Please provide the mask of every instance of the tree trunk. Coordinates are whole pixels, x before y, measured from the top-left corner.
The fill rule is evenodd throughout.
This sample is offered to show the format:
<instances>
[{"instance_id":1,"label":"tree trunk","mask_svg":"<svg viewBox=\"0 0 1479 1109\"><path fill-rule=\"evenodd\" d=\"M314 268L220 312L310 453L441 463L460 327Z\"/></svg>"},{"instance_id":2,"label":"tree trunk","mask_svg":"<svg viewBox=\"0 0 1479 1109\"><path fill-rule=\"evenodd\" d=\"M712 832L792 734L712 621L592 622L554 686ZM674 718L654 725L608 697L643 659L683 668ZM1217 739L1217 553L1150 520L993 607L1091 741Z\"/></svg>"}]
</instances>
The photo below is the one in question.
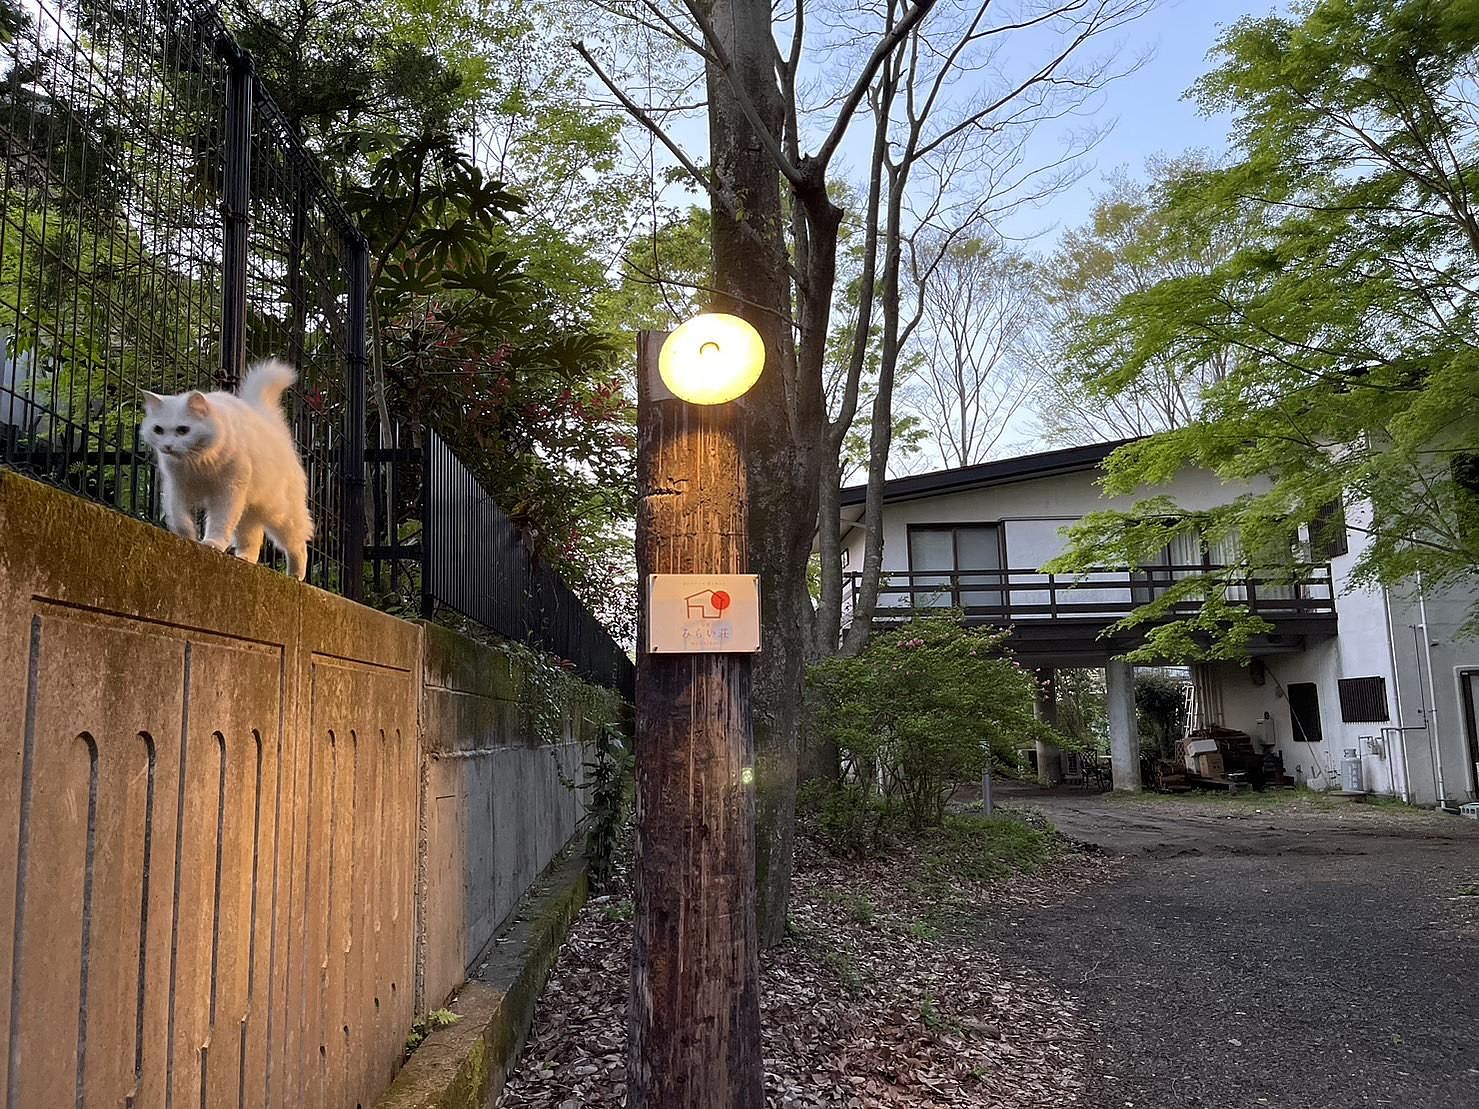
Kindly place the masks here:
<instances>
[{"instance_id":1,"label":"tree trunk","mask_svg":"<svg viewBox=\"0 0 1479 1109\"><path fill-rule=\"evenodd\" d=\"M1038 688L1035 704L1035 714L1041 722L1056 730L1059 723L1056 686L1056 674L1054 668L1040 668L1035 671ZM1035 742L1039 785L1047 787L1056 786L1063 780L1062 759L1062 749L1040 739Z\"/></svg>"},{"instance_id":2,"label":"tree trunk","mask_svg":"<svg viewBox=\"0 0 1479 1109\"><path fill-rule=\"evenodd\" d=\"M648 619L646 581L648 573L746 573L746 481L735 405L697 406L674 400L651 402L645 380L656 351L644 352L639 384L637 559L641 588L636 705L637 807L635 919L629 1023L629 1105L634 1109L760 1109L763 1101L754 892L754 823L750 705L751 655L738 654L651 654L646 651Z\"/></svg>"},{"instance_id":3,"label":"tree trunk","mask_svg":"<svg viewBox=\"0 0 1479 1109\"><path fill-rule=\"evenodd\" d=\"M765 343L766 366L757 385L741 402L746 439L751 567L760 577L763 650L755 660L753 724L756 753L756 898L761 943L768 946L783 937L790 885L803 674L812 608L806 588L806 567L816 519L816 467L820 380L797 374L779 172L746 118L734 88L741 87L772 136L783 134L782 107L774 69L770 5L762 0L715 0L708 12L716 40L731 64L728 76L711 66L707 74L712 172L739 205L739 219L723 203L713 203L712 238L717 307L748 319Z\"/></svg>"},{"instance_id":4,"label":"tree trunk","mask_svg":"<svg viewBox=\"0 0 1479 1109\"><path fill-rule=\"evenodd\" d=\"M895 374L902 343L899 304L904 189L908 169L907 162L899 167L888 167L886 222L881 238L884 257L882 280L883 325L877 386L873 404L869 441L869 455L863 521L863 554L860 582L851 624L842 642L842 654L855 655L866 645L877 604L883 553L883 495L893 428L892 404Z\"/></svg>"}]
</instances>

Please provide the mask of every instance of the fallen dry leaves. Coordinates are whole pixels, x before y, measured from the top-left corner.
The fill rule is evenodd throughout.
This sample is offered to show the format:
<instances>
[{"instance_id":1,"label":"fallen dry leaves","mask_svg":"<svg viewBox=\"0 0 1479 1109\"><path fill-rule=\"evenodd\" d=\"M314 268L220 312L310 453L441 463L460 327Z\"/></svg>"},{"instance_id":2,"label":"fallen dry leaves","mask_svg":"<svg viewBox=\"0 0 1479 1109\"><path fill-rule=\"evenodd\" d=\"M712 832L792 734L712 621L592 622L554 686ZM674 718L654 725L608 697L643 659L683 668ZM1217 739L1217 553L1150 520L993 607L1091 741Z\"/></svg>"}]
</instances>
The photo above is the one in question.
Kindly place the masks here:
<instances>
[{"instance_id":1,"label":"fallen dry leaves","mask_svg":"<svg viewBox=\"0 0 1479 1109\"><path fill-rule=\"evenodd\" d=\"M1027 966L1004 961L981 937L995 916L1062 897L1075 888L1104 879L1114 863L1072 850L1059 851L1040 872L986 884L922 882L923 860L907 847L865 862L835 860L803 831L799 838L788 940L762 957L762 995L767 1102L776 1109L954 1106L1002 1109L1062 1109L1075 1103L1090 1064L1088 1024L1074 1001ZM526 1049L499 1102L503 1109L613 1107L625 1104L625 1025L630 953L630 902L623 891L589 901L571 930L539 1006Z\"/></svg>"}]
</instances>

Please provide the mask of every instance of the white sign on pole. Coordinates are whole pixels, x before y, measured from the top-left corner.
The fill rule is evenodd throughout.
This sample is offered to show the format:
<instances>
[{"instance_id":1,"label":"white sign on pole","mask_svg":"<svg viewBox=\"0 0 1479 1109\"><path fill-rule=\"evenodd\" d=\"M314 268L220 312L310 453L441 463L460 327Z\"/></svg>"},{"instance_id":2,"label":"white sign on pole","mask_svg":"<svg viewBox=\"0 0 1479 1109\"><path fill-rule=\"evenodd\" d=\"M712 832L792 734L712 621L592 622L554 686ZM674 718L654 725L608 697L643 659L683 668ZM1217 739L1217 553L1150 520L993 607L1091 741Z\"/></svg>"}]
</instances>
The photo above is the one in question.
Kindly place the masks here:
<instances>
[{"instance_id":1,"label":"white sign on pole","mask_svg":"<svg viewBox=\"0 0 1479 1109\"><path fill-rule=\"evenodd\" d=\"M760 616L758 576L749 574L651 574L648 579L648 649L650 653L754 653L760 651Z\"/></svg>"}]
</instances>

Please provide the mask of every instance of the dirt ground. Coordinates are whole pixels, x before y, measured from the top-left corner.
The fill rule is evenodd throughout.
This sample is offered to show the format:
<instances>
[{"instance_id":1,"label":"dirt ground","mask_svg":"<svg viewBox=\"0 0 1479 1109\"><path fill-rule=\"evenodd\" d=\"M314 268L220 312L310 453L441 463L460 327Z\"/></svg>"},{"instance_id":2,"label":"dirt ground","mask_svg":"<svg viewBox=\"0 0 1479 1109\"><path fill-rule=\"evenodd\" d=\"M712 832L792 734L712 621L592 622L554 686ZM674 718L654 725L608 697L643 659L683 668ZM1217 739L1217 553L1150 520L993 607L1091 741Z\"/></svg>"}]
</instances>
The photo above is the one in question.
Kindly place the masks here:
<instances>
[{"instance_id":1,"label":"dirt ground","mask_svg":"<svg viewBox=\"0 0 1479 1109\"><path fill-rule=\"evenodd\" d=\"M1036 806L1068 837L1128 858L1113 882L1089 887L1043 908L1002 908L983 921L982 940L993 955L1028 962L1075 996L1098 1028L1085 1107L1343 1109L1362 1106L1479 1107L1479 827L1454 817L1386 806L1276 795L1212 800L1019 791L1001 799L1010 805Z\"/></svg>"}]
</instances>

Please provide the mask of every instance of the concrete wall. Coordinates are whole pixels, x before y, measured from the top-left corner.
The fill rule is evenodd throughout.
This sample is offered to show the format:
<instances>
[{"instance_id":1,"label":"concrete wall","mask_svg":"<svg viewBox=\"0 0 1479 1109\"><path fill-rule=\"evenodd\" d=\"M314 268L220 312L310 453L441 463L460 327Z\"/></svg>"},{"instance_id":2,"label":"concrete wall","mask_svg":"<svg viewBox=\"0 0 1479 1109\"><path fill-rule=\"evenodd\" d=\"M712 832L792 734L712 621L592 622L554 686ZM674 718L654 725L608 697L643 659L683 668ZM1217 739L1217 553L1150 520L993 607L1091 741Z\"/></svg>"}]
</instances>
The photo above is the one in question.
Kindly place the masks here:
<instances>
[{"instance_id":1,"label":"concrete wall","mask_svg":"<svg viewBox=\"0 0 1479 1109\"><path fill-rule=\"evenodd\" d=\"M516 660L430 625L426 629L423 735L427 851L422 985L426 1008L436 1008L466 977L486 945L523 894L569 840L582 816L587 796L568 785L583 781L582 764L598 729L617 713L614 701L594 690L573 699L564 717L562 741L554 744L536 742L528 718L526 676Z\"/></svg>"},{"instance_id":2,"label":"concrete wall","mask_svg":"<svg viewBox=\"0 0 1479 1109\"><path fill-rule=\"evenodd\" d=\"M495 684L496 653L362 607L8 473L0 473L0 967L9 970L10 1002L0 1004L0 1081L16 1107L69 1105L367 1107L393 1077L417 1005L445 987L575 827L580 805L552 768L576 764L579 729L552 751L521 736L514 683Z\"/></svg>"}]
</instances>

